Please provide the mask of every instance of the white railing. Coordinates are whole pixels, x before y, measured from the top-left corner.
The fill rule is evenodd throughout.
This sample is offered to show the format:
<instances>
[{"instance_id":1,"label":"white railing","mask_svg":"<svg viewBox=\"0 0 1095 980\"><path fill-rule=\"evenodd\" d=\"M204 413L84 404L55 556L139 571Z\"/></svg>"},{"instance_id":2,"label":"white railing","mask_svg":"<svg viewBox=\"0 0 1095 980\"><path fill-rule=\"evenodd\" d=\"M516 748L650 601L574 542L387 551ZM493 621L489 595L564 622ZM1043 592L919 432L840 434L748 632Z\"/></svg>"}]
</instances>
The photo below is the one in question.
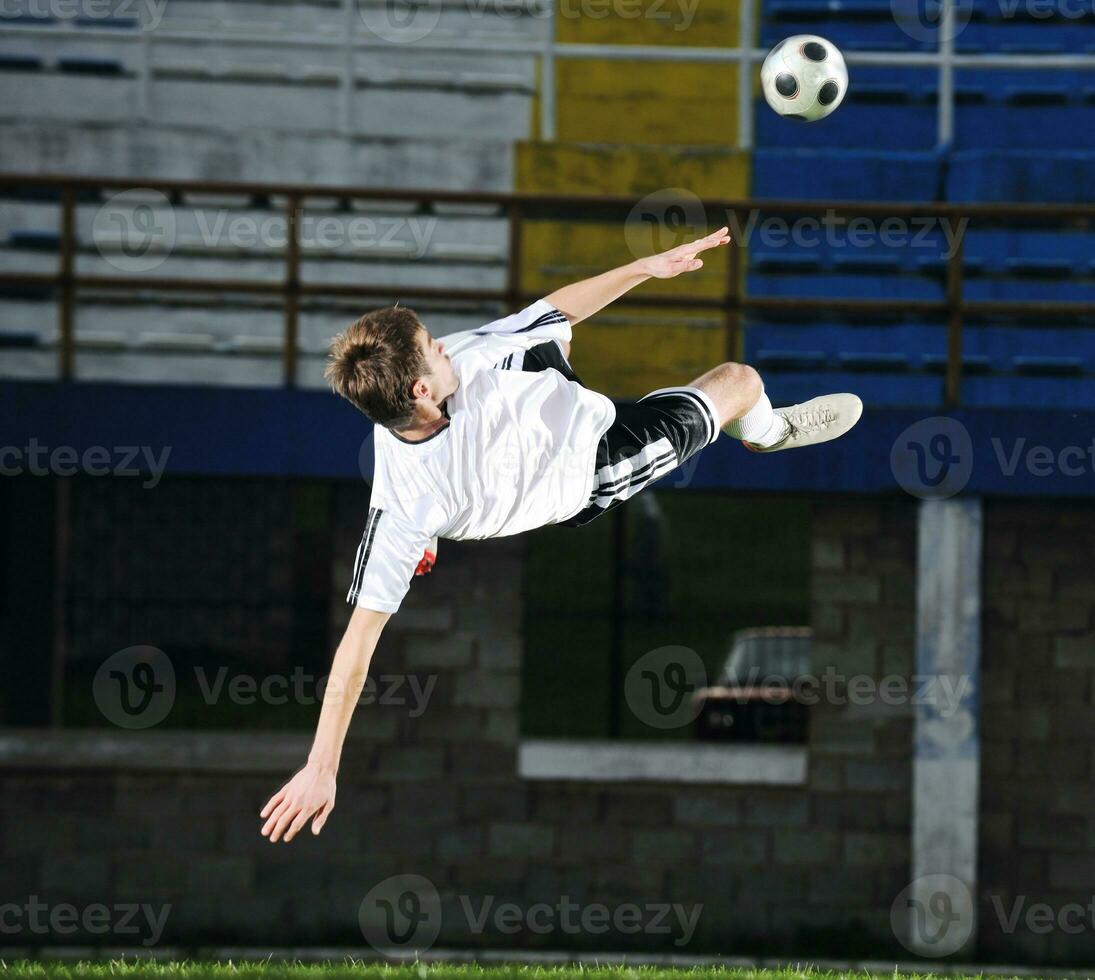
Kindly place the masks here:
<instances>
[{"instance_id":1,"label":"white railing","mask_svg":"<svg viewBox=\"0 0 1095 980\"><path fill-rule=\"evenodd\" d=\"M555 73L557 59L595 59L724 64L738 65L738 116L737 149L747 150L753 147L753 67L765 58L768 50L757 47L678 47L646 45L556 43L554 3L527 8L530 15L545 19L544 38L527 40L501 35L485 39L451 34L424 38L400 45L368 33L357 15L359 0L342 0L344 32L339 34L223 30L212 36L208 31L159 28L152 30L129 30L114 28L44 27L0 21L0 36L62 39L111 39L139 46L136 74L139 87L138 107L144 120L151 115L152 49L157 43L206 45L229 42L235 45L325 50L339 54L340 86L342 94L340 132L355 136L352 103L356 77L355 53L394 49L418 55L428 52L476 55L527 55L540 60L540 136L547 141L556 137ZM857 50L843 52L850 66L931 67L938 71L937 145L949 146L954 134L954 69L986 69L999 68L1095 71L1095 54L958 54L954 44L955 0L944 0L937 51L904 52ZM744 0L739 4L739 36L744 39L755 35L754 3Z\"/></svg>"}]
</instances>

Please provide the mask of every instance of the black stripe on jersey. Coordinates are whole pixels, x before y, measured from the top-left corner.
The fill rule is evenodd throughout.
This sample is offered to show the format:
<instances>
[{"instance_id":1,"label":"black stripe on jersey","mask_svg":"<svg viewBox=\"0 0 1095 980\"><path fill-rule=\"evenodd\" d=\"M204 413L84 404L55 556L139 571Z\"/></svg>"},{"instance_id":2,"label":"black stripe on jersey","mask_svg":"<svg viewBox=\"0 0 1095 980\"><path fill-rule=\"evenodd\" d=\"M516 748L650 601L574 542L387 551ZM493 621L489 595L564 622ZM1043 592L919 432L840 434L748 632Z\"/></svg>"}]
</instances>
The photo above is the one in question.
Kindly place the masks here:
<instances>
[{"instance_id":1,"label":"black stripe on jersey","mask_svg":"<svg viewBox=\"0 0 1095 980\"><path fill-rule=\"evenodd\" d=\"M365 570L371 551L376 530L384 510L377 508L370 508L365 530L355 558L355 569L351 589L346 601L355 602L361 590Z\"/></svg>"},{"instance_id":2,"label":"black stripe on jersey","mask_svg":"<svg viewBox=\"0 0 1095 980\"><path fill-rule=\"evenodd\" d=\"M542 315L532 323L513 332L520 333L528 332L540 326L556 323L567 322L567 316L556 309Z\"/></svg>"},{"instance_id":3,"label":"black stripe on jersey","mask_svg":"<svg viewBox=\"0 0 1095 980\"><path fill-rule=\"evenodd\" d=\"M601 496L612 495L630 487L636 483L648 477L651 472L661 464L675 457L676 452L673 448L651 460L638 470L619 478L608 484L603 484L596 489L594 496ZM615 465L624 460L619 460Z\"/></svg>"}]
</instances>

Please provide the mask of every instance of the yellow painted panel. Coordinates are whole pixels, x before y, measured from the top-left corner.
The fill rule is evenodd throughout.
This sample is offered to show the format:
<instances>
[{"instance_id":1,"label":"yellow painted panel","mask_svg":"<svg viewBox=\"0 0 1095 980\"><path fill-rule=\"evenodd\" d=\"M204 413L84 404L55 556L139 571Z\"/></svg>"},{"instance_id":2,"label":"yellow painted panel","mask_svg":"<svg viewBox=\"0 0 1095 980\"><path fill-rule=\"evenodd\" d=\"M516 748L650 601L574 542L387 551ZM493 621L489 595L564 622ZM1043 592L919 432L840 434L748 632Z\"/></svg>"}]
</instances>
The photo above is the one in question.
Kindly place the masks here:
<instances>
[{"instance_id":1,"label":"yellow painted panel","mask_svg":"<svg viewBox=\"0 0 1095 980\"><path fill-rule=\"evenodd\" d=\"M682 97L709 102L712 108L724 104L736 104L737 67L726 65L655 62L634 60L596 60L583 58L561 60L556 67L556 87L560 117L564 116L571 107L570 100L577 97L592 97L603 98L644 96L650 99L654 108L658 102L672 106Z\"/></svg>"},{"instance_id":2,"label":"yellow painted panel","mask_svg":"<svg viewBox=\"0 0 1095 980\"><path fill-rule=\"evenodd\" d=\"M733 146L737 140L737 74L727 66L577 60L560 62L557 69L556 128L559 141L629 144L660 144Z\"/></svg>"},{"instance_id":3,"label":"yellow painted panel","mask_svg":"<svg viewBox=\"0 0 1095 980\"><path fill-rule=\"evenodd\" d=\"M653 242L664 249L695 237L694 233L683 234L674 229L651 229L624 225L614 226L588 222L566 221L528 221L523 228L522 288L530 292L546 293L572 282L595 275L653 252ZM704 269L668 280L651 280L637 288L647 295L670 295L719 299L724 295L727 272L727 251L722 249L706 255Z\"/></svg>"},{"instance_id":4,"label":"yellow painted panel","mask_svg":"<svg viewBox=\"0 0 1095 980\"><path fill-rule=\"evenodd\" d=\"M634 398L663 387L686 384L723 360L724 336L716 318L700 321L681 322L677 314L669 314L675 319L662 322L653 319L649 311L643 311L641 319L604 313L576 326L572 346L571 361L585 384L615 398Z\"/></svg>"},{"instance_id":5,"label":"yellow painted panel","mask_svg":"<svg viewBox=\"0 0 1095 980\"><path fill-rule=\"evenodd\" d=\"M605 43L707 47L712 46L736 47L739 35L739 0L649 0L558 0L556 8L556 40L565 43Z\"/></svg>"},{"instance_id":6,"label":"yellow painted panel","mask_svg":"<svg viewBox=\"0 0 1095 980\"><path fill-rule=\"evenodd\" d=\"M516 145L516 190L530 192L572 194L598 194L640 197L670 187L684 188L701 198L747 197L749 188L751 155L720 147L597 146L547 142L523 141ZM718 221L722 216L708 216L710 221Z\"/></svg>"}]
</instances>

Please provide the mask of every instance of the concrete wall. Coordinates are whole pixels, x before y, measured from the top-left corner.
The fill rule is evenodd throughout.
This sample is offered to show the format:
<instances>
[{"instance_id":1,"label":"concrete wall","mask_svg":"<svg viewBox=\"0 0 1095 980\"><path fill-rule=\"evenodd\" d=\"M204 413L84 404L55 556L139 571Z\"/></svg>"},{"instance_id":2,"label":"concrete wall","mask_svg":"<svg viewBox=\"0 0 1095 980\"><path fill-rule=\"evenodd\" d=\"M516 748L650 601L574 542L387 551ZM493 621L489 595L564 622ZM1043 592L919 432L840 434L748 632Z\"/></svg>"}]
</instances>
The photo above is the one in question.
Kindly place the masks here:
<instances>
[{"instance_id":1,"label":"concrete wall","mask_svg":"<svg viewBox=\"0 0 1095 980\"><path fill-rule=\"evenodd\" d=\"M1095 962L1095 923L1091 905L1095 891L1095 668L1095 589L1090 562L1095 550L1095 510L1089 501L1051 503L996 501L985 504L981 828L979 910L981 947L987 954L1012 959Z\"/></svg>"},{"instance_id":2,"label":"concrete wall","mask_svg":"<svg viewBox=\"0 0 1095 980\"><path fill-rule=\"evenodd\" d=\"M260 805L306 752L307 736L185 735L113 731L105 765L78 738L49 765L25 762L29 748L5 739L0 789L5 794L0 893L5 901L172 904L161 942L286 944L320 942L362 945L357 909L370 889L394 874L420 874L437 888L443 910L439 944L663 949L687 952L751 950L876 950L893 948L888 905L907 879L909 807L909 711L819 704L813 717L808 785L778 788L524 781L516 776L522 646L522 547L520 539L446 546L438 572L418 584L381 644L373 672L437 678L427 709L415 719L405 705L361 707L345 756L337 809L322 837L274 847L258 837ZM844 675L907 674L912 655L914 506L865 500L817 505L813 562L818 675L830 666ZM491 920L481 933L469 927L461 896L477 911L485 895L526 908L538 902L620 905L671 902L704 906L694 935L682 949L681 933L501 932ZM334 590L341 598L360 527L360 489L342 494L336 532ZM21 931L0 940L24 945L95 937ZM338 599L332 605L332 632L339 630L346 611Z\"/></svg>"},{"instance_id":3,"label":"concrete wall","mask_svg":"<svg viewBox=\"0 0 1095 980\"><path fill-rule=\"evenodd\" d=\"M826 498L814 503L813 562L814 673L834 679L824 702L812 709L807 783L786 787L534 781L517 778L523 594L521 540L447 545L437 573L419 582L380 646L373 673L437 679L425 711L415 718L406 704L361 707L346 751L336 811L322 837L273 847L258 836L258 808L306 753L307 736L108 731L97 737L0 736L0 788L5 800L0 838L0 902L171 905L161 944L365 944L357 917L365 895L394 875L420 874L437 893L438 945L741 952L908 955L893 938L890 907L909 882L911 708L906 700L853 695L851 684L908 678L913 665L915 502L894 498ZM1061 905L1088 901L1092 874L1091 644L1095 598L1078 562L1095 544L1095 510L1082 505L986 504L984 655L984 754L979 892L980 956L1011 960L1090 961L1092 935L996 926L995 902ZM557 906L565 898L582 908L673 903L703 906L694 934L681 946L682 932L503 929L490 914L482 931L468 923L484 902ZM354 487L340 494L334 544L332 634L347 615L340 601L360 527L362 491ZM72 941L136 944L143 936L21 931L0 934L3 944L23 946Z\"/></svg>"}]
</instances>

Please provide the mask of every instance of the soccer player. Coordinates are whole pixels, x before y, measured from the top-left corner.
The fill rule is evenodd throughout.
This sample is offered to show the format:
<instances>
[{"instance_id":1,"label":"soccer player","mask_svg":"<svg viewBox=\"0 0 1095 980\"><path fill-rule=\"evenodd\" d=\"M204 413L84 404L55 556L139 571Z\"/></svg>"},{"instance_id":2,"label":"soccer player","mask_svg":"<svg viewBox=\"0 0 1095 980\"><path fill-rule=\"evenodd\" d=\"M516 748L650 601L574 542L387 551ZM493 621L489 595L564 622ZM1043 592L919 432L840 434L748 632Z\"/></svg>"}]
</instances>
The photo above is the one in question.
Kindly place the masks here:
<instances>
[{"instance_id":1,"label":"soccer player","mask_svg":"<svg viewBox=\"0 0 1095 980\"><path fill-rule=\"evenodd\" d=\"M412 310L396 306L367 313L333 341L326 375L333 389L374 421L375 468L370 506L347 598L355 607L335 657L308 763L261 809L262 833L272 841L290 841L311 820L311 832L318 835L333 808L341 749L380 634L405 595L416 571L432 564L437 538L472 539L511 535L548 524L584 525L658 480L725 433L759 454L813 445L842 436L858 422L863 406L854 394L833 394L774 411L757 371L743 364L721 363L686 386L657 390L632 403L616 402L582 385L568 362L573 326L650 278L666 279L702 268L701 253L730 242L726 227L708 236L565 287L516 314L441 341L430 334Z\"/></svg>"}]
</instances>

